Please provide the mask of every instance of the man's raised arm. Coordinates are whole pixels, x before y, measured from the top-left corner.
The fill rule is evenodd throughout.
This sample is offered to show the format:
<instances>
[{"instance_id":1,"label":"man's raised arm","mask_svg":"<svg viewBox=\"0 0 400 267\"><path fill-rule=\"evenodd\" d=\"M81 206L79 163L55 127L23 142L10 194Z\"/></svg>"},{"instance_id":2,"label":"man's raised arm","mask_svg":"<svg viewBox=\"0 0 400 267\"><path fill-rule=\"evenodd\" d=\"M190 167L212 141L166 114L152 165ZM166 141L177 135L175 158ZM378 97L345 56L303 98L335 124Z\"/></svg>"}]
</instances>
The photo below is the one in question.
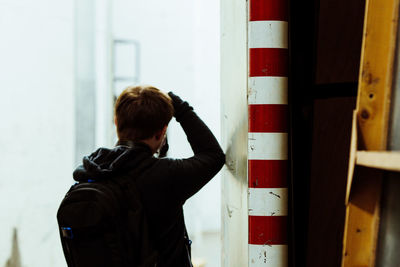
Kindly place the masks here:
<instances>
[{"instance_id":1,"label":"man's raised arm","mask_svg":"<svg viewBox=\"0 0 400 267\"><path fill-rule=\"evenodd\" d=\"M171 92L168 93L172 100L175 112L174 116L181 125L194 152L194 156L186 159L173 159L170 168L170 173L175 183L174 192L180 201L184 201L193 195L215 176L222 167L225 162L225 156L220 146L211 131L197 115L189 104Z\"/></svg>"}]
</instances>

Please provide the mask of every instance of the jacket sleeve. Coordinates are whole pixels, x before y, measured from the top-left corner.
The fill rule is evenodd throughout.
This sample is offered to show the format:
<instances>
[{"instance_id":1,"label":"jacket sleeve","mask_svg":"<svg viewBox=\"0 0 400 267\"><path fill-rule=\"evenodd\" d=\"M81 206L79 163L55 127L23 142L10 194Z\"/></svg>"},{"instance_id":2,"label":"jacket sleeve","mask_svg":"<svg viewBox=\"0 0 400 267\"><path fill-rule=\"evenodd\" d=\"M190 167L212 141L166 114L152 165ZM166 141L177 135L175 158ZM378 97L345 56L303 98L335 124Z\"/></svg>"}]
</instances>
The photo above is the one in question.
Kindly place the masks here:
<instances>
[{"instance_id":1,"label":"jacket sleeve","mask_svg":"<svg viewBox=\"0 0 400 267\"><path fill-rule=\"evenodd\" d=\"M216 139L210 130L191 108L187 102L183 102L178 96L178 100L173 98L177 96L169 94L174 101L175 115L176 120L180 123L186 135L194 154L192 157L184 159L170 159L169 175L173 185L172 189L173 193L178 199L178 201L184 202L198 191L215 176L225 163L225 156L221 148Z\"/></svg>"}]
</instances>

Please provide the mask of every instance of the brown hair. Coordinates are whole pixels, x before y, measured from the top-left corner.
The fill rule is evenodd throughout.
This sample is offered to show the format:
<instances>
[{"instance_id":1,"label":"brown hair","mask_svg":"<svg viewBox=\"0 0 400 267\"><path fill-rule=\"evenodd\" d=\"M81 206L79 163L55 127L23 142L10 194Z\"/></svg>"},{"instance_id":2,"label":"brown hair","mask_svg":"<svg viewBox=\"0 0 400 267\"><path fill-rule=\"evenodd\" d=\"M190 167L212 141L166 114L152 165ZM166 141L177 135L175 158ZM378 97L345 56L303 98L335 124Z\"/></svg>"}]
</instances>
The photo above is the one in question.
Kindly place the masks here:
<instances>
[{"instance_id":1,"label":"brown hair","mask_svg":"<svg viewBox=\"0 0 400 267\"><path fill-rule=\"evenodd\" d=\"M150 138L168 124L172 117L174 111L171 98L166 94L154 87L150 86L132 86L125 89L120 95L116 101L115 108L115 116L118 138L121 140L129 140L138 141Z\"/></svg>"}]
</instances>

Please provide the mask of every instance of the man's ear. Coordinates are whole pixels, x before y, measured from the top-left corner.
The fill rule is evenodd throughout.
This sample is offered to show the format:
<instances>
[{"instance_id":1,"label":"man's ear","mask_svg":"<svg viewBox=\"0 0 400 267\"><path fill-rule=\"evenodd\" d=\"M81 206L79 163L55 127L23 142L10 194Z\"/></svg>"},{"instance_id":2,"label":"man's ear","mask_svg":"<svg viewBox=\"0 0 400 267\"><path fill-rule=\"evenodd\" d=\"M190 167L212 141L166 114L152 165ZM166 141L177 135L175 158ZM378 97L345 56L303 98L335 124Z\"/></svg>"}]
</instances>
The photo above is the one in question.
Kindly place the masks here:
<instances>
[{"instance_id":1,"label":"man's ear","mask_svg":"<svg viewBox=\"0 0 400 267\"><path fill-rule=\"evenodd\" d=\"M163 137L166 133L168 125L167 127L167 125L163 127L163 129L158 132L157 132L155 136L156 140L158 140Z\"/></svg>"}]
</instances>

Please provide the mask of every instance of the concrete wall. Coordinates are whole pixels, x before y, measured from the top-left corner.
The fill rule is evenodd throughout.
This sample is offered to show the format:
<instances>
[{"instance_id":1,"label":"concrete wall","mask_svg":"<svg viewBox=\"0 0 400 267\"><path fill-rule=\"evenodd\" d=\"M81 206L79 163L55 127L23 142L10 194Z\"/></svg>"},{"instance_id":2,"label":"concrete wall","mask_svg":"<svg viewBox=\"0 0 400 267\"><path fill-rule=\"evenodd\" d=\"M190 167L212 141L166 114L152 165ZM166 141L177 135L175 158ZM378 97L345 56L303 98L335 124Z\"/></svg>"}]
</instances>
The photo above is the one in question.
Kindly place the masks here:
<instances>
[{"instance_id":1,"label":"concrete wall","mask_svg":"<svg viewBox=\"0 0 400 267\"><path fill-rule=\"evenodd\" d=\"M0 1L0 30L1 34L0 51L0 112L1 116L0 165L0 266L4 265L11 252L13 234L13 226L18 229L19 249L23 266L65 266L64 260L57 230L56 211L60 202L68 187L72 183L71 174L73 169L74 149L74 55L73 51L74 39L74 10L73 1L55 0L18 1L12 0Z\"/></svg>"},{"instance_id":2,"label":"concrete wall","mask_svg":"<svg viewBox=\"0 0 400 267\"><path fill-rule=\"evenodd\" d=\"M247 113L247 19L247 2L236 0L221 0L221 84L222 114L222 141L226 156L227 163L222 172L223 181L222 188L222 218L223 222L222 229L223 248L222 253L222 266L233 267L241 267L248 266L248 225L247 202L247 135L248 130Z\"/></svg>"},{"instance_id":3,"label":"concrete wall","mask_svg":"<svg viewBox=\"0 0 400 267\"><path fill-rule=\"evenodd\" d=\"M111 12L112 0L75 0L74 17L74 55L75 59L74 66L75 79L74 88L75 120L75 165L81 164L82 157L89 154L95 149L100 146L108 147L114 145L113 134L113 99L111 79L112 77L111 72L112 68L111 63L111 43L112 39L111 26Z\"/></svg>"},{"instance_id":4,"label":"concrete wall","mask_svg":"<svg viewBox=\"0 0 400 267\"><path fill-rule=\"evenodd\" d=\"M90 152L97 146L111 146L112 116L112 102L110 84L110 53L109 0L85 1L52 1L45 0L33 1L7 1L0 2L0 30L2 34L0 45L0 88L2 96L0 100L0 111L2 115L0 149L0 266L3 266L12 253L13 227L17 229L18 237L17 245L23 266L66 266L57 230L56 213L61 200L72 183L72 171L81 160L82 156Z\"/></svg>"}]
</instances>

